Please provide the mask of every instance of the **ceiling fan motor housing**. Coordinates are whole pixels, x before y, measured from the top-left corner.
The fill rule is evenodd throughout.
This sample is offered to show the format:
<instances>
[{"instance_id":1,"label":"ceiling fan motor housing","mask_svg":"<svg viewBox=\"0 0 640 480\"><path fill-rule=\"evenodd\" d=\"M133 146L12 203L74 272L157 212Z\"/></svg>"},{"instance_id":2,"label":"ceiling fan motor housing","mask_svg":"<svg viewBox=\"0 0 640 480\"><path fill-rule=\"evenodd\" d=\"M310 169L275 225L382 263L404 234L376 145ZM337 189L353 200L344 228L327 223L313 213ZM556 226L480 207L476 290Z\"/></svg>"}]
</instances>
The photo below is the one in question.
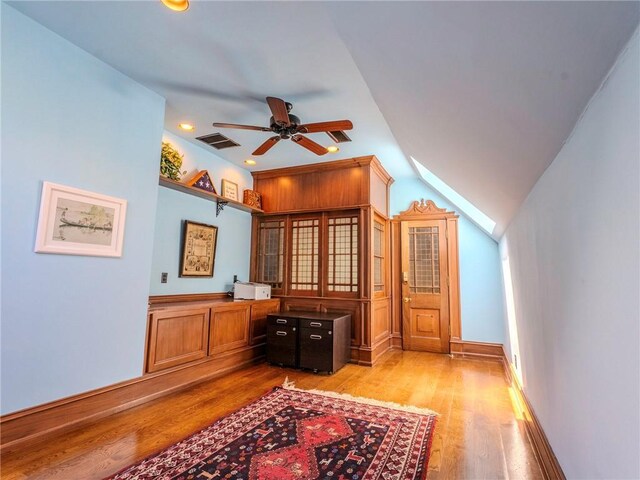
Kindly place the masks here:
<instances>
[{"instance_id":1,"label":"ceiling fan motor housing","mask_svg":"<svg viewBox=\"0 0 640 480\"><path fill-rule=\"evenodd\" d=\"M265 97L272 114L268 127L213 122L213 126L266 132L270 131L276 134L268 139L254 151L252 155L261 155L265 153L282 139L290 139L297 144L318 155L323 155L329 152L326 148L302 134L324 132L337 142L350 140L342 130L349 130L353 128L351 121L347 120L302 124L298 116L291 114L292 104L276 97ZM338 139L337 134L342 134L345 139Z\"/></svg>"},{"instance_id":2,"label":"ceiling fan motor housing","mask_svg":"<svg viewBox=\"0 0 640 480\"><path fill-rule=\"evenodd\" d=\"M290 126L283 126L275 122L273 115L270 118L270 127L273 132L279 134L283 138L287 138L297 132L298 127L301 123L300 119L295 115L289 114Z\"/></svg>"}]
</instances>

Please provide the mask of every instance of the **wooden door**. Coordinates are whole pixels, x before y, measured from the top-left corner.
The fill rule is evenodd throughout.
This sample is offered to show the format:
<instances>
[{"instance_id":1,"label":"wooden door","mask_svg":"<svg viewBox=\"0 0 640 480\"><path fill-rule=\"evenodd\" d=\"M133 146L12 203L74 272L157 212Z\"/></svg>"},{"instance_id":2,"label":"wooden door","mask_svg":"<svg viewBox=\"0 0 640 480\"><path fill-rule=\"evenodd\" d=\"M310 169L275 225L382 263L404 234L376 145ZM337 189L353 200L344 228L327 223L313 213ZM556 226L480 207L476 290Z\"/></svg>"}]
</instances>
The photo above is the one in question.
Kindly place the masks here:
<instances>
[{"instance_id":1,"label":"wooden door","mask_svg":"<svg viewBox=\"0 0 640 480\"><path fill-rule=\"evenodd\" d=\"M402 308L403 338L403 349L442 353L449 353L450 321L447 238L446 233L447 223L445 219L432 220L401 221Z\"/></svg>"}]
</instances>

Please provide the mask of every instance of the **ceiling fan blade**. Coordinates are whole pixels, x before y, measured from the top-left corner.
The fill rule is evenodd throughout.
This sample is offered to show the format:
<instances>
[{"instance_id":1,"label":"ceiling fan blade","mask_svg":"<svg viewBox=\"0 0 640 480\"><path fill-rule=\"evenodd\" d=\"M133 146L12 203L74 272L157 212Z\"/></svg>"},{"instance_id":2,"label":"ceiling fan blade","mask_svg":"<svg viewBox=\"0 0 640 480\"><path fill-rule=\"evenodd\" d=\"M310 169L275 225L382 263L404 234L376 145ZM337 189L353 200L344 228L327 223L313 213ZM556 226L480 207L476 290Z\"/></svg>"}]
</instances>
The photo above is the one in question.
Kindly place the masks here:
<instances>
[{"instance_id":1,"label":"ceiling fan blade","mask_svg":"<svg viewBox=\"0 0 640 480\"><path fill-rule=\"evenodd\" d=\"M265 142L256 149L256 150L251 154L256 156L261 155L265 153L277 143L281 139L280 136L273 136L265 141Z\"/></svg>"},{"instance_id":2,"label":"ceiling fan blade","mask_svg":"<svg viewBox=\"0 0 640 480\"><path fill-rule=\"evenodd\" d=\"M271 129L267 127L263 127L246 125L235 124L223 123L214 123L212 124L214 127L225 128L243 129L247 130L266 131L271 131Z\"/></svg>"},{"instance_id":3,"label":"ceiling fan blade","mask_svg":"<svg viewBox=\"0 0 640 480\"><path fill-rule=\"evenodd\" d=\"M266 97L267 102L271 111L275 122L280 125L288 127L290 125L290 121L286 102L284 100L274 97Z\"/></svg>"},{"instance_id":4,"label":"ceiling fan blade","mask_svg":"<svg viewBox=\"0 0 640 480\"><path fill-rule=\"evenodd\" d=\"M313 133L320 132L337 131L350 130L354 127L350 120L340 120L338 121L333 121L304 124L299 126L298 131L302 133Z\"/></svg>"},{"instance_id":5,"label":"ceiling fan blade","mask_svg":"<svg viewBox=\"0 0 640 480\"><path fill-rule=\"evenodd\" d=\"M318 155L325 155L329 151L324 147L310 139L300 134L297 134L293 136L292 135L291 140L297 143L303 147L309 150Z\"/></svg>"}]
</instances>

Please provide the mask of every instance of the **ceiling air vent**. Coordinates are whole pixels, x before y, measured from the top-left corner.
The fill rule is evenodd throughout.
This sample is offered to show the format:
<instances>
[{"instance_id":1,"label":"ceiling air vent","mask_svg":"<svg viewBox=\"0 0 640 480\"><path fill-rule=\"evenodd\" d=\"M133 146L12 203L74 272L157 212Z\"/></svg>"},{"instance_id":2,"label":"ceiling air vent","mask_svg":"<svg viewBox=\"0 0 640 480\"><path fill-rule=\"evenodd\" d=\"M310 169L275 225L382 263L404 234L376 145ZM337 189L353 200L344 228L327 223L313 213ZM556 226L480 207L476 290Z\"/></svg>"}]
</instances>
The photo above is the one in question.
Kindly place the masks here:
<instances>
[{"instance_id":1,"label":"ceiling air vent","mask_svg":"<svg viewBox=\"0 0 640 480\"><path fill-rule=\"evenodd\" d=\"M331 139L337 143L347 142L351 141L351 140L344 131L330 131L326 132Z\"/></svg>"},{"instance_id":2,"label":"ceiling air vent","mask_svg":"<svg viewBox=\"0 0 640 480\"><path fill-rule=\"evenodd\" d=\"M218 149L218 150L227 148L240 146L241 145L225 136L219 133L215 133L195 138L201 141L214 148Z\"/></svg>"}]
</instances>

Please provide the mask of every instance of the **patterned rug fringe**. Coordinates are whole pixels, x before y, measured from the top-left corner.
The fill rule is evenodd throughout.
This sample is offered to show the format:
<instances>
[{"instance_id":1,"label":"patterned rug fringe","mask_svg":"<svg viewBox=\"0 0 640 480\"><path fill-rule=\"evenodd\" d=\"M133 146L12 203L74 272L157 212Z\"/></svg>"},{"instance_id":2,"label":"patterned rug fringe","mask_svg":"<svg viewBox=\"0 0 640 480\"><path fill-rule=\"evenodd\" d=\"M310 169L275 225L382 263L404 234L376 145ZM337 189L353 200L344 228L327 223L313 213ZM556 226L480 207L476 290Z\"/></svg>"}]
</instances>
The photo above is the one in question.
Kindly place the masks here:
<instances>
[{"instance_id":1,"label":"patterned rug fringe","mask_svg":"<svg viewBox=\"0 0 640 480\"><path fill-rule=\"evenodd\" d=\"M300 389L295 387L295 382L289 380L287 375L282 385L283 389L309 393L323 396L351 401L359 403L383 407L418 414L440 416L437 412L426 408L422 408L410 405L404 405L393 402L385 401L362 397L358 397L345 393L341 393L314 389L306 390Z\"/></svg>"}]
</instances>

